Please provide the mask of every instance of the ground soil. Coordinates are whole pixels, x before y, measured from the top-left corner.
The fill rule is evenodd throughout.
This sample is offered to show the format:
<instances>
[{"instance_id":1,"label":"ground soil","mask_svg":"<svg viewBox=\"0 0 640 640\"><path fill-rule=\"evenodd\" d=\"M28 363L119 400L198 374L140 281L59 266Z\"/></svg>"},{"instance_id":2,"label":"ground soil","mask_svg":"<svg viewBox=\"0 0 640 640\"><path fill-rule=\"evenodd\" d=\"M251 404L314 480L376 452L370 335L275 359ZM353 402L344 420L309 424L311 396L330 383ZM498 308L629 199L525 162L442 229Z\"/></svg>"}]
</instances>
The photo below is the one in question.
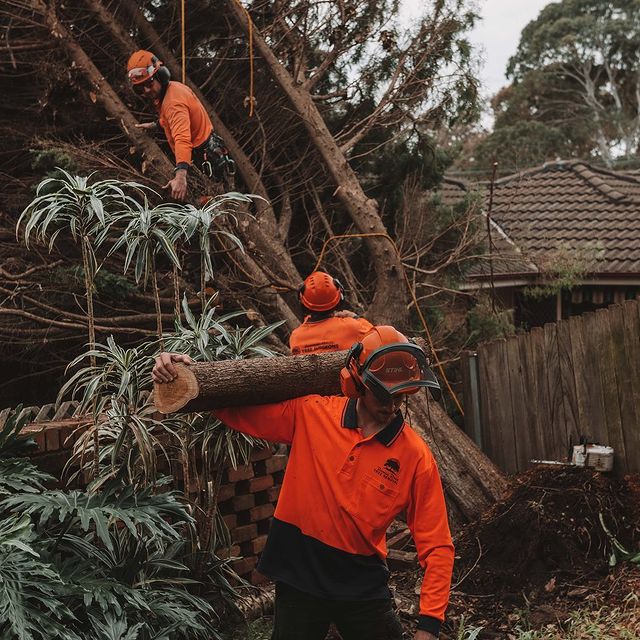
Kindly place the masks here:
<instances>
[{"instance_id":1,"label":"ground soil","mask_svg":"<svg viewBox=\"0 0 640 640\"><path fill-rule=\"evenodd\" d=\"M640 594L640 565L623 561L619 554L612 567L613 537L628 551L638 553L640 549L640 475L616 479L588 469L565 466L541 466L512 478L509 492L476 522L468 525L456 535L456 559L450 604L440 640L451 640L460 638L459 631L463 620L466 629L483 627L476 640L509 640L520 637L515 628L539 629L556 624L561 638L563 625L572 612L603 607L616 608L628 600L630 594ZM418 598L423 572L417 569L392 572L391 586L408 638L412 638L416 623ZM264 635L234 637L269 638L270 619L266 615L264 622ZM326 640L339 640L339 635L332 629ZM640 638L631 631L625 638ZM404 550L414 549L410 540Z\"/></svg>"},{"instance_id":2,"label":"ground soil","mask_svg":"<svg viewBox=\"0 0 640 640\"><path fill-rule=\"evenodd\" d=\"M612 568L613 535L626 550L638 552L640 548L640 475L617 479L584 468L540 466L513 478L510 492L477 522L469 525L456 537L456 560L451 602L442 638L448 638L463 616L467 625L484 627L478 638L509 638L516 618L520 624L524 615L528 627L534 629L565 620L569 612L596 602L617 606L631 593L640 593L640 567L620 560ZM417 593L422 577L420 570L393 573L392 582L400 611L408 631L413 630Z\"/></svg>"}]
</instances>

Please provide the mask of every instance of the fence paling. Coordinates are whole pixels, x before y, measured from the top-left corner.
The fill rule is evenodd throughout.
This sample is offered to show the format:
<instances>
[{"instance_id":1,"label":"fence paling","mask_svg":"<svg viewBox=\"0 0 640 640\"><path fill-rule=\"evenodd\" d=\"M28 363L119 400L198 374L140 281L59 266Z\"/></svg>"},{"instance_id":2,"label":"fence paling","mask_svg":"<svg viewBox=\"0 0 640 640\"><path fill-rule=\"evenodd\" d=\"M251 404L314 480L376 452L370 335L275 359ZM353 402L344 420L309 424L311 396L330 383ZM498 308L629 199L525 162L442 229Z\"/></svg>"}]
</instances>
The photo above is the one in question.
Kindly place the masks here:
<instances>
[{"instance_id":1,"label":"fence paling","mask_svg":"<svg viewBox=\"0 0 640 640\"><path fill-rule=\"evenodd\" d=\"M462 360L465 366L477 365L483 450L506 472L525 470L532 459L563 460L567 455L570 442L576 443L581 435L614 448L617 472L640 472L640 306L637 301L627 301L622 306L614 305L608 309L533 329L530 333L479 345L476 362L468 356ZM470 371L464 371L465 393L470 393ZM474 424L465 426L473 431Z\"/></svg>"}]
</instances>

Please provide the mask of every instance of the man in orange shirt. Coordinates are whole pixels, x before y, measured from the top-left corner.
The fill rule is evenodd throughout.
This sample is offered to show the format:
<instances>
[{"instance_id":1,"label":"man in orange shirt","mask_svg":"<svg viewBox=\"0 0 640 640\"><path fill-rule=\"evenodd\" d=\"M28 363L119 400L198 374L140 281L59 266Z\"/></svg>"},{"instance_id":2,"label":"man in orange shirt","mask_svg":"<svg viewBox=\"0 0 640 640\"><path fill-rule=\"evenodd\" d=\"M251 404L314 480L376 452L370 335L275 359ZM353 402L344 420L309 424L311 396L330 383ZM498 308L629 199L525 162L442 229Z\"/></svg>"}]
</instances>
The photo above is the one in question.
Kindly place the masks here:
<instances>
[{"instance_id":1,"label":"man in orange shirt","mask_svg":"<svg viewBox=\"0 0 640 640\"><path fill-rule=\"evenodd\" d=\"M341 308L344 301L344 288L339 280L322 271L315 271L307 277L298 292L299 300L305 312L309 312L300 326L293 330L290 336L289 345L293 355L346 350L361 339L373 327L367 320Z\"/></svg>"},{"instance_id":2,"label":"man in orange shirt","mask_svg":"<svg viewBox=\"0 0 640 640\"><path fill-rule=\"evenodd\" d=\"M401 640L403 628L394 610L388 587L385 534L393 518L404 509L424 573L420 597L420 616L414 640L432 640L438 636L448 602L454 555L443 491L435 461L426 443L404 420L399 408L406 397L424 387L440 389L421 348L391 327L376 327L351 348L339 378L344 396L327 397L311 395L273 404L215 410L216 417L232 428L259 438L292 444L291 453L268 539L258 569L277 583L273 640L323 640L331 623L335 624L344 640ZM156 360L152 375L156 383L170 382L176 376L174 362L191 363L189 356L162 353Z\"/></svg>"},{"instance_id":3,"label":"man in orange shirt","mask_svg":"<svg viewBox=\"0 0 640 640\"><path fill-rule=\"evenodd\" d=\"M172 197L179 201L185 201L187 190L187 170L194 164L207 175L218 180L222 179L226 173L233 173L235 165L230 158L221 138L214 133L210 118L202 104L192 90L182 83L170 80L170 72L154 54L145 50L138 50L130 56L127 66L128 79L133 90L147 100L158 113L158 122L139 124L135 127L146 129L162 128L175 157L175 176L163 188L170 188Z\"/></svg>"}]
</instances>

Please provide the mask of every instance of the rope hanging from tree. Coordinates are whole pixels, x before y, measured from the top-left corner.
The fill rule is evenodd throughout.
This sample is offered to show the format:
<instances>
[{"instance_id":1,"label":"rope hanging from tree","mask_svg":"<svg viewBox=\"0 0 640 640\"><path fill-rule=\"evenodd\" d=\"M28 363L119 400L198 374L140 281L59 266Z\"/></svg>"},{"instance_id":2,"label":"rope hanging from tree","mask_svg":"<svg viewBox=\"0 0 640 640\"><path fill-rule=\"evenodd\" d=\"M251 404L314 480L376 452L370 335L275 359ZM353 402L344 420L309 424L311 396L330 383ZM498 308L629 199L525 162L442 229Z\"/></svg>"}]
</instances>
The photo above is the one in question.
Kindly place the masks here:
<instances>
[{"instance_id":1,"label":"rope hanging from tree","mask_svg":"<svg viewBox=\"0 0 640 640\"><path fill-rule=\"evenodd\" d=\"M248 29L249 59L250 72L249 81L249 95L245 98L244 103L249 109L249 117L252 117L254 112L255 99L254 94L254 72L253 39L253 31L254 25L248 10L243 6L240 0L236 0L237 4L244 12L247 18Z\"/></svg>"},{"instance_id":2,"label":"rope hanging from tree","mask_svg":"<svg viewBox=\"0 0 640 640\"><path fill-rule=\"evenodd\" d=\"M185 8L186 0L181 0L181 61L182 83L185 84L186 82L186 39L185 35L186 31L186 23Z\"/></svg>"}]
</instances>

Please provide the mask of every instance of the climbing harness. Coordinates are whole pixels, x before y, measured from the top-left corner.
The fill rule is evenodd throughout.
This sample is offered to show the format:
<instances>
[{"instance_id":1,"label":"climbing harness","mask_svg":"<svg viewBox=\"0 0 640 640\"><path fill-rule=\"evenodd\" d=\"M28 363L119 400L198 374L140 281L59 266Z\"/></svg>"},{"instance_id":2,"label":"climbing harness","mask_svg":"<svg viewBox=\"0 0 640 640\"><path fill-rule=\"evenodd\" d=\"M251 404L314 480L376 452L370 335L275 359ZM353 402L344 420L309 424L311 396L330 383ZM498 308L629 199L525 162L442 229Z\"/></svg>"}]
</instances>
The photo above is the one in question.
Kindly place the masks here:
<instances>
[{"instance_id":1,"label":"climbing harness","mask_svg":"<svg viewBox=\"0 0 640 640\"><path fill-rule=\"evenodd\" d=\"M194 149L194 155L198 162L198 166L206 176L217 181L221 181L230 176L234 176L236 171L236 166L235 161L231 158L222 138L213 132L206 141L201 145Z\"/></svg>"}]
</instances>

